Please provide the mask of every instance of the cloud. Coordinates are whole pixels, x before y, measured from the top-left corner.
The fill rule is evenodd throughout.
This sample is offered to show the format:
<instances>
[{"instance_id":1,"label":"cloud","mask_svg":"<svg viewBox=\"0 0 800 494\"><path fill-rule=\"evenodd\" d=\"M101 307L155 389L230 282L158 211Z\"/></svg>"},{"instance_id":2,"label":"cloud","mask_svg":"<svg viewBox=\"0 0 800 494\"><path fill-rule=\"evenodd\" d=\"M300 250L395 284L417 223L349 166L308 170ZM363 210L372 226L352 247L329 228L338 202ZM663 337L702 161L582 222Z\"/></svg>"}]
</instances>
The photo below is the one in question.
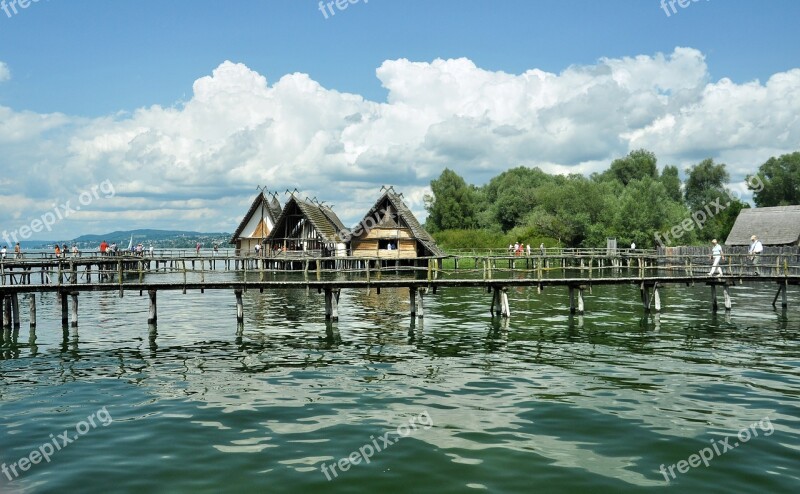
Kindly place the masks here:
<instances>
[{"instance_id":1,"label":"cloud","mask_svg":"<svg viewBox=\"0 0 800 494\"><path fill-rule=\"evenodd\" d=\"M734 180L750 172L771 156L797 150L800 134L800 69L775 74L765 83L736 84L727 79L711 81L703 54L695 49L678 47L671 54L601 59L595 65L569 67L557 74L533 68L521 74L484 70L465 58L416 63L405 59L385 61L375 72L388 94L386 102L376 102L321 86L304 73L287 74L273 83L241 63L223 62L209 75L195 81L191 98L176 107L151 106L129 113L84 120L60 114L39 114L0 107L0 166L8 171L0 185L3 206L0 222L16 224L37 211L36 201L19 201L17 196L54 201L73 197L86 187L107 180L114 182L116 196L95 203L58 228L80 235L82 217L95 228L117 229L146 227L233 231L260 184L279 192L294 188L332 204L346 223L354 224L375 201L381 185L392 184L408 198L414 211L424 218L422 199L430 181L445 167L453 168L472 183L481 183L513 165L539 166L552 173L589 173L603 169L614 159L642 146L656 153L661 164L674 164L682 168L709 156L729 164ZM0 63L0 80L7 69Z\"/></svg>"},{"instance_id":2,"label":"cloud","mask_svg":"<svg viewBox=\"0 0 800 494\"><path fill-rule=\"evenodd\" d=\"M7 64L1 61L0 62L0 82L4 82L5 81L10 80L11 76L10 70L7 65Z\"/></svg>"}]
</instances>

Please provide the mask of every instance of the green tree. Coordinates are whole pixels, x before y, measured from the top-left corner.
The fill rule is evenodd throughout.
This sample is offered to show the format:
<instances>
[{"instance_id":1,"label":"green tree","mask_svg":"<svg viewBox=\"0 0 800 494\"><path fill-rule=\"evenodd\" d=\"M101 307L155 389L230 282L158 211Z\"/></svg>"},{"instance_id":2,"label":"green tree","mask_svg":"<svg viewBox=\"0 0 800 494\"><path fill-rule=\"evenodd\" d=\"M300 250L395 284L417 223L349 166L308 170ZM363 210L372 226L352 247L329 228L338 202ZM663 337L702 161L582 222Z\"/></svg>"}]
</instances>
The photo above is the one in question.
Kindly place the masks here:
<instances>
[{"instance_id":1,"label":"green tree","mask_svg":"<svg viewBox=\"0 0 800 494\"><path fill-rule=\"evenodd\" d=\"M679 177L679 171L677 167L667 165L663 170L659 179L659 180L664 186L669 197L674 201L680 203L683 199L683 195L681 189L681 181Z\"/></svg>"},{"instance_id":2,"label":"green tree","mask_svg":"<svg viewBox=\"0 0 800 494\"><path fill-rule=\"evenodd\" d=\"M538 168L516 167L503 172L499 175L491 179L485 188L486 199L490 205L494 219L504 232L522 224L524 216L530 212L536 205L536 197L535 190L544 184L552 182L553 178Z\"/></svg>"},{"instance_id":3,"label":"green tree","mask_svg":"<svg viewBox=\"0 0 800 494\"><path fill-rule=\"evenodd\" d=\"M425 226L432 232L448 229L466 229L473 228L477 225L476 207L477 195L474 187L467 184L463 178L447 167L438 178L431 181L431 189L433 194L425 197L425 205L428 215Z\"/></svg>"},{"instance_id":4,"label":"green tree","mask_svg":"<svg viewBox=\"0 0 800 494\"><path fill-rule=\"evenodd\" d=\"M654 178L658 178L657 161L656 156L651 152L644 149L640 149L632 151L624 158L615 159L608 170L600 175L601 180L614 179L626 186L633 180L640 180L646 177Z\"/></svg>"},{"instance_id":5,"label":"green tree","mask_svg":"<svg viewBox=\"0 0 800 494\"><path fill-rule=\"evenodd\" d=\"M759 167L758 173L754 176L747 176L748 188L754 191L753 197L755 204L759 207L794 205L800 204L800 151L783 155L778 158L772 157Z\"/></svg>"},{"instance_id":6,"label":"green tree","mask_svg":"<svg viewBox=\"0 0 800 494\"><path fill-rule=\"evenodd\" d=\"M630 242L635 242L637 246L650 248L655 246L655 234L666 231L679 224L690 215L683 204L673 200L662 183L649 177L643 179L631 181L621 194L619 198L619 206L612 231L624 245ZM681 231L681 243L690 243L694 238L693 231Z\"/></svg>"},{"instance_id":7,"label":"green tree","mask_svg":"<svg viewBox=\"0 0 800 494\"><path fill-rule=\"evenodd\" d=\"M701 210L706 205L714 201L718 197L726 195L724 184L729 181L729 175L724 164L715 164L713 160L709 158L702 161L691 168L686 170L688 179L687 177L685 192L685 197L687 204L692 211Z\"/></svg>"}]
</instances>

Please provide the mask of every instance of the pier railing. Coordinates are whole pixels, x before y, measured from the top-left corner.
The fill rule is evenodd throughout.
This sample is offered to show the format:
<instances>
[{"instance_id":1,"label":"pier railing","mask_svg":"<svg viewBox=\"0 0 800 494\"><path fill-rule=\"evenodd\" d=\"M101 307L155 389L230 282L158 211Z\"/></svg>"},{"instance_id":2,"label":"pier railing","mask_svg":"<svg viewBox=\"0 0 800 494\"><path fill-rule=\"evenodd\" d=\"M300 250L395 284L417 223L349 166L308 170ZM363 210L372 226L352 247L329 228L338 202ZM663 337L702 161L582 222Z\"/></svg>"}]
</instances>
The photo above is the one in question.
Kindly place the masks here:
<instances>
[{"instance_id":1,"label":"pier railing","mask_svg":"<svg viewBox=\"0 0 800 494\"><path fill-rule=\"evenodd\" d=\"M234 273L245 281L286 279L290 276L298 276L302 279L329 280L334 279L375 280L411 277L418 279L464 279L533 281L555 278L588 282L599 279L629 278L699 278L708 278L712 260L709 255L657 255L651 251L620 252L614 255L607 255L591 249L575 250L544 255L482 255L478 252L445 257L401 259L338 257L251 257L215 256L96 256L8 259L0 259L0 285L65 285L85 283L144 283L174 282L177 275L182 282L200 283L231 279L229 273ZM720 263L724 278L760 276L766 278L800 276L800 256L796 252L761 254L756 265L748 254L728 254Z\"/></svg>"}]
</instances>

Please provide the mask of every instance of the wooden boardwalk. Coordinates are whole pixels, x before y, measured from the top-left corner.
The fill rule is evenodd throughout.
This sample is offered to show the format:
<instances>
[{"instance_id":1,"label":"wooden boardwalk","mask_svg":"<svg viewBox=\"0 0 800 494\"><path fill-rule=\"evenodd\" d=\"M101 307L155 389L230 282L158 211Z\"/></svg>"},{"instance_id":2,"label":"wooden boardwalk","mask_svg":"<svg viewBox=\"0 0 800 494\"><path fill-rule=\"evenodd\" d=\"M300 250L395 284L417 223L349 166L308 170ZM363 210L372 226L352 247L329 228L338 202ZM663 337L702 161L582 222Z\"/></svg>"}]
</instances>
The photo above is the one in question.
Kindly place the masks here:
<instances>
[{"instance_id":1,"label":"wooden boardwalk","mask_svg":"<svg viewBox=\"0 0 800 494\"><path fill-rule=\"evenodd\" d=\"M85 292L114 291L121 297L128 293L149 296L148 324L157 323L157 295L159 291L203 292L207 290L227 290L235 294L238 323L244 320L243 292L250 290L316 290L325 294L325 315L328 320L338 320L338 301L341 290L375 290L379 293L382 288L403 288L409 291L411 317L424 317L424 297L446 288L479 288L491 293L490 314L506 317L511 315L507 292L510 287L535 287L539 291L553 287L566 287L570 313L583 313L585 290L608 285L631 285L637 289L644 311L661 311L659 288L667 284L704 284L710 286L712 311L718 310L717 292L721 289L725 311L732 308L729 288L737 284L768 282L775 283L778 290L772 304L788 307L788 287L800 285L800 262L795 254L764 256L757 276L744 256L728 256L723 276L708 276L708 256L685 257L659 256L652 251L632 253L618 252L609 254L604 251L561 252L545 256L484 256L472 254L442 258L418 259L411 264L382 259L353 259L301 257L280 258L204 257L105 257L7 259L0 261L0 305L4 326L20 327L19 295L27 295L31 327L36 325L36 293L57 293L60 297L63 325L78 326L78 295Z\"/></svg>"}]
</instances>

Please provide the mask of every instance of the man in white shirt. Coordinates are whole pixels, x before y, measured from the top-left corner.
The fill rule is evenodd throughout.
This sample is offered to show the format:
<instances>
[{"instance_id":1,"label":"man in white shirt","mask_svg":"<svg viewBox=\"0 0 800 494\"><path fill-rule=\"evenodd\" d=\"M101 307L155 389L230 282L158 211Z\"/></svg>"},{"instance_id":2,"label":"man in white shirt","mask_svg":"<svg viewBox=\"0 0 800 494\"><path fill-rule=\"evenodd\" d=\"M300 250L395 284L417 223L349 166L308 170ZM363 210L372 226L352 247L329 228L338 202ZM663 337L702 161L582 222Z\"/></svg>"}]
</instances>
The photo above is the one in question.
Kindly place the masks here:
<instances>
[{"instance_id":1,"label":"man in white shirt","mask_svg":"<svg viewBox=\"0 0 800 494\"><path fill-rule=\"evenodd\" d=\"M756 276L759 276L759 271L758 267L760 263L760 257L763 250L763 245L756 235L751 235L751 242L748 253Z\"/></svg>"}]
</instances>

